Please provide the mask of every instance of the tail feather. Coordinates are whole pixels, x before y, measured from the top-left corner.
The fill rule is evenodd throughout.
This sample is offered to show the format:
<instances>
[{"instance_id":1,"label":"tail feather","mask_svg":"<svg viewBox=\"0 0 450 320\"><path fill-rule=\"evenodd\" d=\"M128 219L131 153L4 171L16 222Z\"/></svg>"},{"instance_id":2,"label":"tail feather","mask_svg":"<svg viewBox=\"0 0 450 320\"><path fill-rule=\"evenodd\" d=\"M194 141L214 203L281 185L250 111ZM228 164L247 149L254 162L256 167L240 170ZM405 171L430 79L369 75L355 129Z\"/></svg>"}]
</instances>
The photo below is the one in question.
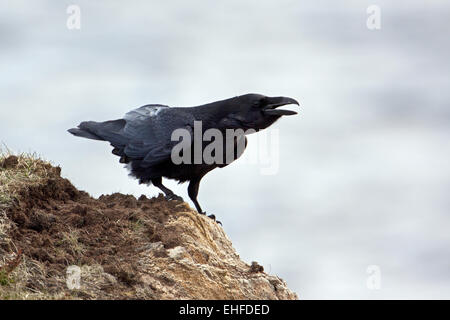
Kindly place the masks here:
<instances>
[{"instance_id":1,"label":"tail feather","mask_svg":"<svg viewBox=\"0 0 450 320\"><path fill-rule=\"evenodd\" d=\"M104 141L104 139L88 131L78 128L71 128L73 129L69 129L68 132L76 136L82 137L95 140L99 140Z\"/></svg>"},{"instance_id":2,"label":"tail feather","mask_svg":"<svg viewBox=\"0 0 450 320\"><path fill-rule=\"evenodd\" d=\"M88 121L83 122L76 128L69 129L68 132L76 136L82 137L95 140L108 141L115 146L122 146L126 140L120 132L126 123L124 119L115 120L102 122Z\"/></svg>"}]
</instances>

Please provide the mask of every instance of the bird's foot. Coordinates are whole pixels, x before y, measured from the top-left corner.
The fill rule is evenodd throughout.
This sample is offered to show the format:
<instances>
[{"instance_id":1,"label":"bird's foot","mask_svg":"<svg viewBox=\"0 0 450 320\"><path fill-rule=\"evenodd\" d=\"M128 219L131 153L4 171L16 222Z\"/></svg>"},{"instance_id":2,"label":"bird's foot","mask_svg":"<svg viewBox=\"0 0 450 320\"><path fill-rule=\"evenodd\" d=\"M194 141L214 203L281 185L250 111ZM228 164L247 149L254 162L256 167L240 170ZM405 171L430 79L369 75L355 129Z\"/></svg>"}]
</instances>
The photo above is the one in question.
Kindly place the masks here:
<instances>
[{"instance_id":1,"label":"bird's foot","mask_svg":"<svg viewBox=\"0 0 450 320\"><path fill-rule=\"evenodd\" d=\"M213 220L217 223L221 225L222 225L221 221L217 220L216 219L215 215L213 214L209 215L206 216ZM200 212L200 214L205 215L206 215L206 212Z\"/></svg>"},{"instance_id":2,"label":"bird's foot","mask_svg":"<svg viewBox=\"0 0 450 320\"><path fill-rule=\"evenodd\" d=\"M175 201L179 201L183 202L184 201L183 198L175 194L169 194L165 196L165 199L170 201L175 200Z\"/></svg>"}]
</instances>

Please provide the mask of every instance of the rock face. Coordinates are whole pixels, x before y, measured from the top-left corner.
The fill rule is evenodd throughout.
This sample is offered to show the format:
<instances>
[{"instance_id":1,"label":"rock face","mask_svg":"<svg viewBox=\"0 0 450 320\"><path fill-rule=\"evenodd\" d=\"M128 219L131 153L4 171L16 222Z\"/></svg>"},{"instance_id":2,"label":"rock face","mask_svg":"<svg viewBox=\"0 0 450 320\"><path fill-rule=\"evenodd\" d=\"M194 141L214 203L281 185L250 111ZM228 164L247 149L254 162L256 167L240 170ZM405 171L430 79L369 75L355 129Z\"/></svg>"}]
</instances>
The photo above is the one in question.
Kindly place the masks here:
<instances>
[{"instance_id":1,"label":"rock face","mask_svg":"<svg viewBox=\"0 0 450 320\"><path fill-rule=\"evenodd\" d=\"M195 212L185 203L177 201L166 201L162 195L148 200L144 195L137 199L130 195L114 194L94 199L84 192L78 190L67 180L60 177L60 169L38 160L19 157L13 160L0 159L0 182L5 186L0 191L0 199L7 199L0 204L0 298L69 299L277 299L297 299L297 295L288 289L285 282L279 278L268 274L255 262L250 265L241 260L221 227L210 219ZM79 269L79 286L68 288L68 269L74 267ZM31 174L24 175L23 170L30 170L30 160L33 164Z\"/></svg>"},{"instance_id":2,"label":"rock face","mask_svg":"<svg viewBox=\"0 0 450 320\"><path fill-rule=\"evenodd\" d=\"M265 274L260 266L255 269L255 263L251 266L243 262L236 253L230 241L220 226L207 217L201 216L183 204L176 216L172 216L161 226L174 232L167 237L172 238L170 243L164 240L151 243L144 247L140 253L139 272L143 283L159 292L159 298L166 299L297 299L296 295L288 289L285 283L277 277Z\"/></svg>"}]
</instances>

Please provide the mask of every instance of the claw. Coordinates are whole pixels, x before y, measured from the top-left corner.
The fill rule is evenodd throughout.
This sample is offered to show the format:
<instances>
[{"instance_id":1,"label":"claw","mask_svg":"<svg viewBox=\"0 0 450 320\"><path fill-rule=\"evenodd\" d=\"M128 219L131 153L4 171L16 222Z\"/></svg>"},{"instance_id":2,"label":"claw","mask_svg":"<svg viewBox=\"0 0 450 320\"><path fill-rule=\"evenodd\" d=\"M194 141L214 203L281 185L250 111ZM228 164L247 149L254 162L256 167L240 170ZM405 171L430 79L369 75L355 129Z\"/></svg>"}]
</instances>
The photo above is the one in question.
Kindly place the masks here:
<instances>
[{"instance_id":1,"label":"claw","mask_svg":"<svg viewBox=\"0 0 450 320\"><path fill-rule=\"evenodd\" d=\"M199 214L205 215L211 219L215 220L214 221L222 226L222 225L221 221L216 220L216 218L214 214L208 215L205 213L207 212L199 212Z\"/></svg>"},{"instance_id":2,"label":"claw","mask_svg":"<svg viewBox=\"0 0 450 320\"><path fill-rule=\"evenodd\" d=\"M208 216L208 217L214 220L214 221L222 226L222 225L221 221L217 220L216 219L215 215L213 214L209 215Z\"/></svg>"}]
</instances>

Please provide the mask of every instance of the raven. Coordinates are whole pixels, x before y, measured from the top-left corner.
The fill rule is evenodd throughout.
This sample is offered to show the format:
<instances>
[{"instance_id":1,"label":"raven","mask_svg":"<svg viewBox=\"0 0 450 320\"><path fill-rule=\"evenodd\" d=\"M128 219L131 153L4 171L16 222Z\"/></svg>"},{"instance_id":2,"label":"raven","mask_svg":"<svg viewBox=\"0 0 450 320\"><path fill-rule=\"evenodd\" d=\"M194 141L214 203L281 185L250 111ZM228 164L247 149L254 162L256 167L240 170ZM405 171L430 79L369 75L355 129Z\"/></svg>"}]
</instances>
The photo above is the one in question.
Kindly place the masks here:
<instances>
[{"instance_id":1,"label":"raven","mask_svg":"<svg viewBox=\"0 0 450 320\"><path fill-rule=\"evenodd\" d=\"M200 214L206 214L201 208L197 199L200 181L205 174L218 167L225 167L241 155L247 144L246 133L264 129L270 126L282 116L297 114L293 111L276 108L289 104L299 104L295 99L284 97L269 97L258 94L246 94L228 99L193 107L180 108L157 104L145 105L129 112L121 119L102 122L87 121L81 123L78 127L67 130L73 135L90 139L108 141L113 148L112 153L120 157L120 162L125 164L130 171L130 175L138 179L140 183L152 184L164 192L167 200L183 200L162 184L162 177L176 180L180 183L189 181L188 194ZM233 140L225 142L223 146L227 151L218 158L227 160L210 163L190 161L174 164L172 151L179 142L173 139L173 133L178 129L184 130L191 136L195 136L195 128L197 123L201 123L201 135L209 129L215 129L224 134L226 130L247 130L243 133L233 136ZM195 154L195 140L191 137L188 144ZM200 152L206 151L207 142L201 141ZM180 155L192 150L181 150ZM186 155L193 160L195 155ZM243 143L243 147L239 150L238 146ZM215 215L208 216L215 220ZM226 157L232 153L231 158Z\"/></svg>"}]
</instances>

